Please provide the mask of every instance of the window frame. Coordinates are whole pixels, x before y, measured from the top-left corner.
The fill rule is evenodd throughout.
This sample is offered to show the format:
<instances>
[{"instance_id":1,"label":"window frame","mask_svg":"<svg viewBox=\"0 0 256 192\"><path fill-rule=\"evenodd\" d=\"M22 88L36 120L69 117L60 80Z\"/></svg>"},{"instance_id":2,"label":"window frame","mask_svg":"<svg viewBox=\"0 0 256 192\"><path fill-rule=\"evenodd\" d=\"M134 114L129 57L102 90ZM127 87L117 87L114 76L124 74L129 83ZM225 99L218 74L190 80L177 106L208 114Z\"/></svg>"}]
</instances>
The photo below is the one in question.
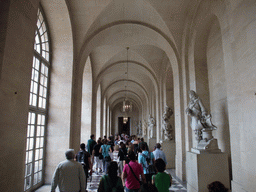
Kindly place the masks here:
<instances>
[{"instance_id":1,"label":"window frame","mask_svg":"<svg viewBox=\"0 0 256 192\"><path fill-rule=\"evenodd\" d=\"M29 102L27 131L26 144L25 166L24 181L24 192L33 191L43 185L45 178L45 169L46 139L47 141L46 134L48 121L49 99L50 86L51 70L51 61L52 57L51 46L51 38L47 21L43 9L41 5L39 5L37 16L35 35L35 41L33 50L34 52L33 59L33 63L31 75L31 82L29 94ZM42 96L45 100L45 107L39 107L40 89L43 88ZM40 19L40 15L43 20L41 23L41 28L44 24L46 30L40 35L40 29L38 26L38 20ZM36 63L34 62L37 58L39 62L38 74L37 81L35 81L34 77L36 69L35 68ZM48 61L43 55L43 43L46 48L48 43ZM30 115L35 113L35 117L34 126L33 133L30 132L32 126ZM35 106L30 104L33 103L33 99L31 102L31 94L37 98ZM32 81L37 83L36 93L33 92ZM38 35L39 45L40 51L34 48L37 44L36 39ZM47 41L42 42L42 35L47 34ZM32 151L32 161L28 163L29 157L29 151ZM38 122L38 116L45 120L43 124ZM35 182L35 178L34 176L38 177L41 173L41 180ZM31 178L29 188L27 188L27 178ZM47 69L48 67L47 75L45 75L45 69L46 68L42 69L43 64ZM27 168L29 167L29 163L31 165L30 169L30 173L28 176ZM45 81L47 77L47 81L42 84L41 80ZM33 143L29 146L30 142L30 138ZM36 158L36 154L38 154L38 158ZM36 132L40 130L40 133ZM32 146L32 149L29 148ZM43 105L43 98L42 103Z\"/></svg>"}]
</instances>

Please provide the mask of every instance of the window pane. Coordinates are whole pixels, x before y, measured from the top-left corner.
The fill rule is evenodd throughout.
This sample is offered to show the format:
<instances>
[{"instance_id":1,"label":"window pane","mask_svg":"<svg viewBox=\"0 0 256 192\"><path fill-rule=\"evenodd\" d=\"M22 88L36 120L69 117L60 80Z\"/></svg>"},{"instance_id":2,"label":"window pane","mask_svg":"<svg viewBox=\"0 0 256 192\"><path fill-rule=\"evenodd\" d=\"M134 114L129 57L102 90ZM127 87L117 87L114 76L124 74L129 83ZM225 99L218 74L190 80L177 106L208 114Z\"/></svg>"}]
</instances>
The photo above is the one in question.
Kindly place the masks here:
<instances>
[{"instance_id":1,"label":"window pane","mask_svg":"<svg viewBox=\"0 0 256 192\"><path fill-rule=\"evenodd\" d=\"M43 115L39 114L38 115L37 120L37 124L40 125L41 123L41 116Z\"/></svg>"},{"instance_id":2,"label":"window pane","mask_svg":"<svg viewBox=\"0 0 256 192\"><path fill-rule=\"evenodd\" d=\"M28 124L27 129L27 137L31 136L30 135L30 126Z\"/></svg>"},{"instance_id":3,"label":"window pane","mask_svg":"<svg viewBox=\"0 0 256 192\"><path fill-rule=\"evenodd\" d=\"M35 113L31 113L31 120L30 124L35 124Z\"/></svg>"},{"instance_id":4,"label":"window pane","mask_svg":"<svg viewBox=\"0 0 256 192\"><path fill-rule=\"evenodd\" d=\"M42 25L41 28L39 30L40 35L42 35L44 31L43 30Z\"/></svg>"},{"instance_id":5,"label":"window pane","mask_svg":"<svg viewBox=\"0 0 256 192\"><path fill-rule=\"evenodd\" d=\"M44 93L43 97L46 98L47 96L47 90L48 89L44 88Z\"/></svg>"},{"instance_id":6,"label":"window pane","mask_svg":"<svg viewBox=\"0 0 256 192\"><path fill-rule=\"evenodd\" d=\"M45 50L48 51L49 51L49 46L48 42L45 42ZM46 35L45 34L45 36L46 36Z\"/></svg>"},{"instance_id":7,"label":"window pane","mask_svg":"<svg viewBox=\"0 0 256 192\"><path fill-rule=\"evenodd\" d=\"M42 108L42 97L39 97L39 101L38 106L40 108Z\"/></svg>"},{"instance_id":8,"label":"window pane","mask_svg":"<svg viewBox=\"0 0 256 192\"><path fill-rule=\"evenodd\" d=\"M39 60L37 59L36 58L35 69L39 71Z\"/></svg>"},{"instance_id":9,"label":"window pane","mask_svg":"<svg viewBox=\"0 0 256 192\"><path fill-rule=\"evenodd\" d=\"M47 87L47 79L48 81L47 77L45 77L44 82L44 86ZM45 92L46 94L46 91Z\"/></svg>"},{"instance_id":10,"label":"window pane","mask_svg":"<svg viewBox=\"0 0 256 192\"><path fill-rule=\"evenodd\" d=\"M32 162L33 155L33 151L29 151L28 154L29 152L28 159L28 163Z\"/></svg>"},{"instance_id":11,"label":"window pane","mask_svg":"<svg viewBox=\"0 0 256 192\"><path fill-rule=\"evenodd\" d=\"M43 98L43 101L42 108L46 108L46 99Z\"/></svg>"},{"instance_id":12,"label":"window pane","mask_svg":"<svg viewBox=\"0 0 256 192\"><path fill-rule=\"evenodd\" d=\"M45 22L43 22L42 25L43 32L47 31L46 30Z\"/></svg>"},{"instance_id":13,"label":"window pane","mask_svg":"<svg viewBox=\"0 0 256 192\"><path fill-rule=\"evenodd\" d=\"M45 65L42 63L41 66L41 73L44 74Z\"/></svg>"},{"instance_id":14,"label":"window pane","mask_svg":"<svg viewBox=\"0 0 256 192\"><path fill-rule=\"evenodd\" d=\"M26 150L29 150L29 138L27 139Z\"/></svg>"},{"instance_id":15,"label":"window pane","mask_svg":"<svg viewBox=\"0 0 256 192\"><path fill-rule=\"evenodd\" d=\"M45 41L48 41L48 33L45 33L44 35Z\"/></svg>"},{"instance_id":16,"label":"window pane","mask_svg":"<svg viewBox=\"0 0 256 192\"><path fill-rule=\"evenodd\" d=\"M48 77L48 67L46 65L45 70L45 76Z\"/></svg>"},{"instance_id":17,"label":"window pane","mask_svg":"<svg viewBox=\"0 0 256 192\"><path fill-rule=\"evenodd\" d=\"M40 139L40 147L42 148L44 144L44 138L42 136ZM43 133L42 135L44 135Z\"/></svg>"},{"instance_id":18,"label":"window pane","mask_svg":"<svg viewBox=\"0 0 256 192\"><path fill-rule=\"evenodd\" d=\"M40 127L42 126L37 126L37 136L40 136Z\"/></svg>"},{"instance_id":19,"label":"window pane","mask_svg":"<svg viewBox=\"0 0 256 192\"><path fill-rule=\"evenodd\" d=\"M43 96L43 89L41 85L40 88L39 95L42 96Z\"/></svg>"},{"instance_id":20,"label":"window pane","mask_svg":"<svg viewBox=\"0 0 256 192\"><path fill-rule=\"evenodd\" d=\"M38 170L38 161L35 161L34 168L34 172L35 174Z\"/></svg>"},{"instance_id":21,"label":"window pane","mask_svg":"<svg viewBox=\"0 0 256 192\"><path fill-rule=\"evenodd\" d=\"M39 158L39 149L36 149L35 152L35 160L38 160Z\"/></svg>"},{"instance_id":22,"label":"window pane","mask_svg":"<svg viewBox=\"0 0 256 192\"><path fill-rule=\"evenodd\" d=\"M36 106L37 98L37 96L33 94L32 105L35 106Z\"/></svg>"},{"instance_id":23,"label":"window pane","mask_svg":"<svg viewBox=\"0 0 256 192\"><path fill-rule=\"evenodd\" d=\"M32 168L32 164L30 163L31 164L27 164L26 167L26 176L29 176L31 174Z\"/></svg>"},{"instance_id":24,"label":"window pane","mask_svg":"<svg viewBox=\"0 0 256 192\"><path fill-rule=\"evenodd\" d=\"M41 125L45 125L45 115L42 115L41 124Z\"/></svg>"},{"instance_id":25,"label":"window pane","mask_svg":"<svg viewBox=\"0 0 256 192\"><path fill-rule=\"evenodd\" d=\"M35 173L34 176L34 185L37 184L37 173Z\"/></svg>"},{"instance_id":26,"label":"window pane","mask_svg":"<svg viewBox=\"0 0 256 192\"><path fill-rule=\"evenodd\" d=\"M38 85L35 81L33 84L33 93L36 94L37 94L38 86Z\"/></svg>"},{"instance_id":27,"label":"window pane","mask_svg":"<svg viewBox=\"0 0 256 192\"><path fill-rule=\"evenodd\" d=\"M43 162L41 159L39 162L39 171L42 170L42 166Z\"/></svg>"},{"instance_id":28,"label":"window pane","mask_svg":"<svg viewBox=\"0 0 256 192\"><path fill-rule=\"evenodd\" d=\"M29 105L32 105L32 94L30 92Z\"/></svg>"},{"instance_id":29,"label":"window pane","mask_svg":"<svg viewBox=\"0 0 256 192\"><path fill-rule=\"evenodd\" d=\"M28 124L30 124L31 116L31 112L29 112L28 115Z\"/></svg>"},{"instance_id":30,"label":"window pane","mask_svg":"<svg viewBox=\"0 0 256 192\"><path fill-rule=\"evenodd\" d=\"M42 50L42 55L45 59L45 55L46 55L44 50L43 52Z\"/></svg>"},{"instance_id":31,"label":"window pane","mask_svg":"<svg viewBox=\"0 0 256 192\"><path fill-rule=\"evenodd\" d=\"M38 183L42 181L42 172L41 170L38 174Z\"/></svg>"},{"instance_id":32,"label":"window pane","mask_svg":"<svg viewBox=\"0 0 256 192\"><path fill-rule=\"evenodd\" d=\"M30 176L26 178L25 183L26 187L24 188L27 189L31 188L31 176Z\"/></svg>"},{"instance_id":33,"label":"window pane","mask_svg":"<svg viewBox=\"0 0 256 192\"><path fill-rule=\"evenodd\" d=\"M34 135L34 125L31 125L30 128L30 137L33 137Z\"/></svg>"},{"instance_id":34,"label":"window pane","mask_svg":"<svg viewBox=\"0 0 256 192\"><path fill-rule=\"evenodd\" d=\"M40 44L40 42L38 34L36 34L35 41L36 44Z\"/></svg>"},{"instance_id":35,"label":"window pane","mask_svg":"<svg viewBox=\"0 0 256 192\"><path fill-rule=\"evenodd\" d=\"M37 20L37 26L38 28L42 25L41 24L40 20Z\"/></svg>"},{"instance_id":36,"label":"window pane","mask_svg":"<svg viewBox=\"0 0 256 192\"><path fill-rule=\"evenodd\" d=\"M39 148L40 146L40 138L38 136L36 139L36 148Z\"/></svg>"},{"instance_id":37,"label":"window pane","mask_svg":"<svg viewBox=\"0 0 256 192\"><path fill-rule=\"evenodd\" d=\"M37 82L38 82L38 80L39 72L36 70L34 70L34 75L35 73L33 80Z\"/></svg>"},{"instance_id":38,"label":"window pane","mask_svg":"<svg viewBox=\"0 0 256 192\"><path fill-rule=\"evenodd\" d=\"M44 85L44 77L45 76L41 75L40 80L40 84L43 85Z\"/></svg>"},{"instance_id":39,"label":"window pane","mask_svg":"<svg viewBox=\"0 0 256 192\"><path fill-rule=\"evenodd\" d=\"M48 62L49 60L49 54L50 53L46 52L46 57L45 58Z\"/></svg>"},{"instance_id":40,"label":"window pane","mask_svg":"<svg viewBox=\"0 0 256 192\"><path fill-rule=\"evenodd\" d=\"M44 158L43 157L43 149L41 147L40 152L40 159Z\"/></svg>"},{"instance_id":41,"label":"window pane","mask_svg":"<svg viewBox=\"0 0 256 192\"><path fill-rule=\"evenodd\" d=\"M29 150L32 150L34 147L34 139L32 138L30 138L30 140L29 144L30 142L29 146Z\"/></svg>"},{"instance_id":42,"label":"window pane","mask_svg":"<svg viewBox=\"0 0 256 192\"><path fill-rule=\"evenodd\" d=\"M43 42L42 45L42 50L46 50L45 44Z\"/></svg>"}]
</instances>

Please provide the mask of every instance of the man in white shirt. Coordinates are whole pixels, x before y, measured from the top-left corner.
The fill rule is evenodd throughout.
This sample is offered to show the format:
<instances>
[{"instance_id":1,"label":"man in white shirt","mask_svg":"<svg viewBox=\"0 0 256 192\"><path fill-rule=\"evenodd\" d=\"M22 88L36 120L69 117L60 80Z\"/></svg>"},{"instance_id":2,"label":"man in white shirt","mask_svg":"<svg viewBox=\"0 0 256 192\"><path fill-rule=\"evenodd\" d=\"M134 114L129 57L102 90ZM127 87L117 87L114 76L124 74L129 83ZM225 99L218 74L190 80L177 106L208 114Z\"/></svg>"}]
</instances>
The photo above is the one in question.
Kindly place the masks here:
<instances>
[{"instance_id":1,"label":"man in white shirt","mask_svg":"<svg viewBox=\"0 0 256 192\"><path fill-rule=\"evenodd\" d=\"M85 180L85 174L82 165L78 162L74 161L75 154L73 149L68 149L65 154L66 156L66 160L59 163L54 173L51 186L51 192L55 192L55 190L57 186L58 185L60 192L80 192L78 191L84 192L86 191Z\"/></svg>"},{"instance_id":2,"label":"man in white shirt","mask_svg":"<svg viewBox=\"0 0 256 192\"><path fill-rule=\"evenodd\" d=\"M156 148L153 152L155 159L155 160L159 158L163 159L165 163L166 164L167 164L166 157L164 153L160 148L161 148L161 144L159 143L157 143L156 146Z\"/></svg>"}]
</instances>

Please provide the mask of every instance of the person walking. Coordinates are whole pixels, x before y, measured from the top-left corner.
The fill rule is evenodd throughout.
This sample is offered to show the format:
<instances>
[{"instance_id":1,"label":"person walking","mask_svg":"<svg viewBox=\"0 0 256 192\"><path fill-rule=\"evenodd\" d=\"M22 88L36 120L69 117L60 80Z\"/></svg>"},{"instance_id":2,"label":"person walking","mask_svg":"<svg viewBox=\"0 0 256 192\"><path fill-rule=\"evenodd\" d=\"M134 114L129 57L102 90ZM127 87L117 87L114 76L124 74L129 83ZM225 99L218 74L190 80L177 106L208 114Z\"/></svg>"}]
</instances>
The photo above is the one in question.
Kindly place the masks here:
<instances>
[{"instance_id":1,"label":"person walking","mask_svg":"<svg viewBox=\"0 0 256 192\"><path fill-rule=\"evenodd\" d=\"M110 165L108 167L107 174L102 176L102 177L99 184L98 191L99 192L109 192L113 191L118 192L124 192L124 187L123 187L121 178L117 175L117 171L118 167L116 162L112 161L114 162L110 162Z\"/></svg>"},{"instance_id":2,"label":"person walking","mask_svg":"<svg viewBox=\"0 0 256 192\"><path fill-rule=\"evenodd\" d=\"M51 185L51 192L55 192L57 186L58 186L60 191L84 192L86 191L85 174L82 165L78 162L74 161L75 153L74 154L74 149L70 149L65 152L66 158L66 160L59 163L54 172Z\"/></svg>"},{"instance_id":3,"label":"person walking","mask_svg":"<svg viewBox=\"0 0 256 192\"><path fill-rule=\"evenodd\" d=\"M100 157L102 154L99 152L102 145L100 138L99 140L98 138L97 143L94 147L93 150L93 157L95 165L95 170L97 175L99 172L101 172L102 168L102 159Z\"/></svg>"},{"instance_id":4,"label":"person walking","mask_svg":"<svg viewBox=\"0 0 256 192\"><path fill-rule=\"evenodd\" d=\"M93 147L97 144L95 140L94 141L95 137L93 133L90 137L90 138L87 143L87 150L90 154L91 155L92 155Z\"/></svg>"},{"instance_id":5,"label":"person walking","mask_svg":"<svg viewBox=\"0 0 256 192\"><path fill-rule=\"evenodd\" d=\"M147 152L146 145L144 142L141 146L142 152L140 156L139 154L138 161L141 165L142 165L143 169L146 179L147 183L151 183L151 179L153 174L155 174L154 165L154 154L148 151Z\"/></svg>"},{"instance_id":6,"label":"person walking","mask_svg":"<svg viewBox=\"0 0 256 192\"><path fill-rule=\"evenodd\" d=\"M107 173L107 169L111 160L111 158L109 152L109 150L112 154L111 146L106 144L109 142L106 140L104 140L104 142L102 146L101 147L99 152L102 153L103 157L103 170L105 173L105 174Z\"/></svg>"},{"instance_id":7,"label":"person walking","mask_svg":"<svg viewBox=\"0 0 256 192\"><path fill-rule=\"evenodd\" d=\"M136 157L134 152L130 152L128 155L128 157L130 160L130 162L124 166L122 178L123 184L126 188L126 192L138 192L140 188L140 175L143 183L146 183L145 174L144 176L142 165L136 162Z\"/></svg>"},{"instance_id":8,"label":"person walking","mask_svg":"<svg viewBox=\"0 0 256 192\"><path fill-rule=\"evenodd\" d=\"M89 151L88 153L85 149L85 145L86 144L82 143L80 145L80 150L77 154L76 157L76 161L80 162L82 165L85 173L86 179L86 189L87 187L87 181L89 176L88 171L91 170L90 175L92 172L92 165L90 156Z\"/></svg>"},{"instance_id":9,"label":"person walking","mask_svg":"<svg viewBox=\"0 0 256 192\"><path fill-rule=\"evenodd\" d=\"M157 172L157 174L152 176L152 184L156 186L159 192L169 192L169 187L170 187L172 182L172 178L170 174L166 172L165 173L166 165L163 159L159 158L155 160L155 164L154 162Z\"/></svg>"},{"instance_id":10,"label":"person walking","mask_svg":"<svg viewBox=\"0 0 256 192\"><path fill-rule=\"evenodd\" d=\"M167 166L167 162L166 157L164 153L161 149L161 144L159 143L157 143L155 147L156 147L154 151L153 152L155 160L158 160L156 159L161 158L163 161L164 159L164 161Z\"/></svg>"}]
</instances>

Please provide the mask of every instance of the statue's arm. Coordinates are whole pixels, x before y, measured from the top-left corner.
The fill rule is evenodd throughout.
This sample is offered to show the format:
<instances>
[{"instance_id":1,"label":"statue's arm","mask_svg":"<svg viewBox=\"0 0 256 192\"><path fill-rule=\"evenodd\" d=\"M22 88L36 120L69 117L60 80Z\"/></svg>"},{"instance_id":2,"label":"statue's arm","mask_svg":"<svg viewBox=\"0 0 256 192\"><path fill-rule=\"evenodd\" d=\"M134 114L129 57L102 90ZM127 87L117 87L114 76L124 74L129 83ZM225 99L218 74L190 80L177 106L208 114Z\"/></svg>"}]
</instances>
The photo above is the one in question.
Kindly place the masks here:
<instances>
[{"instance_id":1,"label":"statue's arm","mask_svg":"<svg viewBox=\"0 0 256 192\"><path fill-rule=\"evenodd\" d=\"M199 101L198 99L199 105L201 110L202 116L206 116L207 115L207 111L204 106L200 98Z\"/></svg>"}]
</instances>

